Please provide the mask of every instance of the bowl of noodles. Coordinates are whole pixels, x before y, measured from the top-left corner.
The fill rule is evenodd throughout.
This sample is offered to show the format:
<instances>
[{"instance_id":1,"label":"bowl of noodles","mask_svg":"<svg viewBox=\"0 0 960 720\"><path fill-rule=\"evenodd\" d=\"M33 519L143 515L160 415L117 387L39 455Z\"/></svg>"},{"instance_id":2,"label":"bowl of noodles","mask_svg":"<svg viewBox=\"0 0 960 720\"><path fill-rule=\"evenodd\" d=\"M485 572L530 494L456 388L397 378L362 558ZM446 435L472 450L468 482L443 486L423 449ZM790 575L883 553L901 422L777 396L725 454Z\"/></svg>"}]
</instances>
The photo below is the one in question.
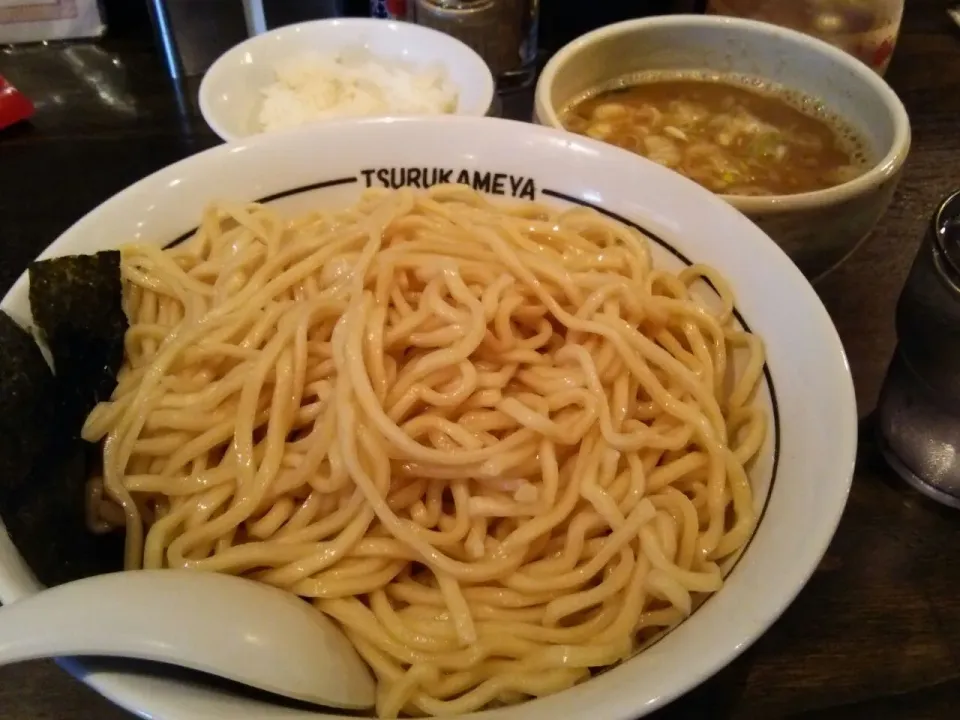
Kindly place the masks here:
<instances>
[{"instance_id":1,"label":"bowl of noodles","mask_svg":"<svg viewBox=\"0 0 960 720\"><path fill-rule=\"evenodd\" d=\"M42 505L24 525L14 504L0 502L0 600L7 604L66 578L55 563L81 569L82 532L116 540L115 566L78 570L79 575L124 568L184 568L241 575L289 590L338 623L378 678L378 701L367 717L443 716L533 720L586 716L611 720L636 718L670 701L723 667L761 635L801 590L827 548L845 505L856 449L856 406L848 366L835 329L812 288L780 248L742 215L695 183L621 149L547 128L497 119L420 119L333 122L210 149L143 179L90 213L51 246L3 299L2 310L26 331L45 330L46 309L38 313L45 263L93 255L104 259L123 318L107 384L87 396L75 431L92 458L55 524L44 525ZM336 710L303 710L129 664L65 660L66 669L119 705L148 717L333 720ZM58 381L70 374L54 329L46 331ZM58 549L51 569L30 549L38 539ZM185 600L170 602L169 613L191 613Z\"/></svg>"}]
</instances>

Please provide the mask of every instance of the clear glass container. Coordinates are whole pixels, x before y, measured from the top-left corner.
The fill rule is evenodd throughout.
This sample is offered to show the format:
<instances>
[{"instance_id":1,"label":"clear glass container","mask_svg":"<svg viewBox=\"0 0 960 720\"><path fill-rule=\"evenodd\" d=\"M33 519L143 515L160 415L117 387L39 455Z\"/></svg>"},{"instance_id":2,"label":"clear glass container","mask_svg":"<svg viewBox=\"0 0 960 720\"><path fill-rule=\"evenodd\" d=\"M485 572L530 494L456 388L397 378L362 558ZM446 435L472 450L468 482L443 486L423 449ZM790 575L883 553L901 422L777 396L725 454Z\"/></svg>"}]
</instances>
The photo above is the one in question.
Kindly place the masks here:
<instances>
[{"instance_id":1,"label":"clear glass container","mask_svg":"<svg viewBox=\"0 0 960 720\"><path fill-rule=\"evenodd\" d=\"M885 73L894 51L906 0L708 0L707 13L755 19L791 28L822 39L852 54L881 75Z\"/></svg>"}]
</instances>

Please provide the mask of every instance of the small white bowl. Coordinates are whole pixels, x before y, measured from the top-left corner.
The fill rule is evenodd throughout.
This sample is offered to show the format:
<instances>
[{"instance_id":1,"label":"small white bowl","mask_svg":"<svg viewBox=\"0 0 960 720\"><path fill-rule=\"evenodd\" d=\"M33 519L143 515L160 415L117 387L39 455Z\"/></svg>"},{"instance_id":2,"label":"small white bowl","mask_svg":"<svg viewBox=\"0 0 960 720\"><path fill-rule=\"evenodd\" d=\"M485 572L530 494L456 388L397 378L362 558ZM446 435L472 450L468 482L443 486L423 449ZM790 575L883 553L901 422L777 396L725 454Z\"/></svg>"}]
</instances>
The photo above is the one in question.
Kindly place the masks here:
<instances>
[{"instance_id":1,"label":"small white bowl","mask_svg":"<svg viewBox=\"0 0 960 720\"><path fill-rule=\"evenodd\" d=\"M425 183L465 181L491 195L524 198L566 207L588 205L648 231L654 263L676 271L692 263L709 263L726 277L736 295L738 317L766 342L766 376L756 398L768 408L771 420L766 444L749 471L759 526L721 590L674 630L635 657L565 692L516 705L463 716L476 720L630 720L652 712L720 669L755 641L787 607L811 575L828 546L847 500L857 448L857 415L852 381L840 339L822 303L792 262L763 232L722 200L682 176L610 145L531 124L484 118L448 117L331 121L212 148L155 173L113 197L65 232L42 256L92 252L132 242L165 245L194 228L210 200L263 201L287 216L353 204L367 186L421 186ZM68 668L91 687L140 716L163 720L351 720L347 715L282 707L179 679L152 675L139 666L83 660L69 660ZM9 603L37 591L38 583L0 524L0 602ZM16 318L29 318L28 278L23 274L0 304ZM172 598L169 613L191 613L189 605Z\"/></svg>"},{"instance_id":2,"label":"small white bowl","mask_svg":"<svg viewBox=\"0 0 960 720\"><path fill-rule=\"evenodd\" d=\"M862 134L877 160L871 170L854 180L826 190L785 196L762 197L720 196L754 221L774 239L810 278L818 278L843 261L874 228L890 204L911 144L910 120L898 96L875 72L854 57L822 41L799 32L756 21L713 16L679 15L625 21L595 30L566 45L548 62L536 86L535 122L562 129L559 113L578 96L604 83L634 72L653 70L710 70L751 75L775 82L823 102Z\"/></svg>"},{"instance_id":3,"label":"small white bowl","mask_svg":"<svg viewBox=\"0 0 960 720\"><path fill-rule=\"evenodd\" d=\"M458 90L458 104L454 115L486 116L495 98L495 83L489 68L477 53L461 41L435 30L410 23L366 18L349 18L311 21L282 27L253 37L233 47L216 60L203 77L199 92L200 109L203 117L214 132L227 142L263 132L258 120L263 98L263 89L275 80L274 68L279 61L309 51L334 54L348 48L362 48L385 60L400 60L414 67L425 67L440 63L445 69L449 80Z\"/></svg>"}]
</instances>

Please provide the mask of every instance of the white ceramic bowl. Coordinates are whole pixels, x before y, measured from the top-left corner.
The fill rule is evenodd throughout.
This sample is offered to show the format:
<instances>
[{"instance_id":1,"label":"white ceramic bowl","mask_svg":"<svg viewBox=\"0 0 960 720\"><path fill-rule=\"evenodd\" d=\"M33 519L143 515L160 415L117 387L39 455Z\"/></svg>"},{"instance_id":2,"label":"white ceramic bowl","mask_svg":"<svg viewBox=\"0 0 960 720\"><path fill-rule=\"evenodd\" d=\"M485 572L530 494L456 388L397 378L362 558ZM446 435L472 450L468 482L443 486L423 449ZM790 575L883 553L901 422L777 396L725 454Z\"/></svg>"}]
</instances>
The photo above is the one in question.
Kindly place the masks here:
<instances>
[{"instance_id":1,"label":"white ceramic bowl","mask_svg":"<svg viewBox=\"0 0 960 720\"><path fill-rule=\"evenodd\" d=\"M253 37L233 47L216 60L203 77L199 92L199 102L202 115L213 131L225 141L236 140L262 132L258 118L263 99L262 90L275 80L274 69L277 62L307 51L334 54L344 49L361 47L380 58L400 60L410 66L419 68L441 64L445 69L449 80L459 92L456 115L484 116L490 111L495 95L494 81L488 66L478 54L465 44L449 35L411 23L365 18L347 18L312 21L281 27Z\"/></svg>"},{"instance_id":2,"label":"white ceramic bowl","mask_svg":"<svg viewBox=\"0 0 960 720\"><path fill-rule=\"evenodd\" d=\"M895 93L874 71L850 55L809 35L765 23L713 16L681 15L633 20L614 24L583 35L560 50L547 64L536 87L535 121L553 127L562 128L558 113L584 92L630 73L649 70L706 69L752 75L771 80L822 101L861 133L877 161L869 172L854 180L831 189L788 196L766 197L723 196L725 200L752 219L786 250L808 277L817 278L842 262L872 230L890 204L911 144L909 116Z\"/></svg>"},{"instance_id":3,"label":"white ceramic bowl","mask_svg":"<svg viewBox=\"0 0 960 720\"><path fill-rule=\"evenodd\" d=\"M651 235L655 262L676 269L692 261L713 264L735 288L740 318L767 342L767 379L758 394L774 418L768 440L750 475L761 520L753 539L728 577L726 586L665 638L629 661L556 696L472 716L495 720L550 720L589 717L595 720L632 720L675 698L724 666L760 636L797 595L825 552L844 508L853 471L857 430L854 390L840 340L815 292L787 256L752 223L718 198L677 174L612 146L538 126L502 120L455 118L332 122L217 147L177 163L133 185L80 220L43 254L47 256L91 252L133 241L165 244L195 227L205 204L217 197L241 201L266 199L286 214L352 202L366 186L448 172L452 181L462 177L493 194L531 196L546 203L591 205L641 227ZM282 708L179 680L143 675L141 667L68 663L68 668L86 683L124 707L155 720L327 720L338 717ZM11 602L37 591L38 585L0 525L0 602ZM5 298L1 307L19 318L29 318L28 281L24 275ZM172 603L169 612L191 612Z\"/></svg>"}]
</instances>

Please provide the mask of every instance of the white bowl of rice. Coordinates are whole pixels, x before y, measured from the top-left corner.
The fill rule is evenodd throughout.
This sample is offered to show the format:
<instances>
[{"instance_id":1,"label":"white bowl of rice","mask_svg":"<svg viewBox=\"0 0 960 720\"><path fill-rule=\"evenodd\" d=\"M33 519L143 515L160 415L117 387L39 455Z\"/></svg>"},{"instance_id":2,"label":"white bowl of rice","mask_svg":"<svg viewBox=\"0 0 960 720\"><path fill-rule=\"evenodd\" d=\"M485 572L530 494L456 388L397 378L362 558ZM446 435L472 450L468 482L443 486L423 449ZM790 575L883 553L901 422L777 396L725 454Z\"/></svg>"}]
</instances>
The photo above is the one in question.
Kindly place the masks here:
<instances>
[{"instance_id":1,"label":"white bowl of rice","mask_svg":"<svg viewBox=\"0 0 960 720\"><path fill-rule=\"evenodd\" d=\"M484 60L464 43L446 34L410 23L358 18L310 21L283 27L251 38L227 51L207 71L200 86L199 101L202 115L214 132L227 142L261 133L282 130L328 119L364 117L452 115L487 116L496 92L492 75Z\"/></svg>"}]
</instances>

